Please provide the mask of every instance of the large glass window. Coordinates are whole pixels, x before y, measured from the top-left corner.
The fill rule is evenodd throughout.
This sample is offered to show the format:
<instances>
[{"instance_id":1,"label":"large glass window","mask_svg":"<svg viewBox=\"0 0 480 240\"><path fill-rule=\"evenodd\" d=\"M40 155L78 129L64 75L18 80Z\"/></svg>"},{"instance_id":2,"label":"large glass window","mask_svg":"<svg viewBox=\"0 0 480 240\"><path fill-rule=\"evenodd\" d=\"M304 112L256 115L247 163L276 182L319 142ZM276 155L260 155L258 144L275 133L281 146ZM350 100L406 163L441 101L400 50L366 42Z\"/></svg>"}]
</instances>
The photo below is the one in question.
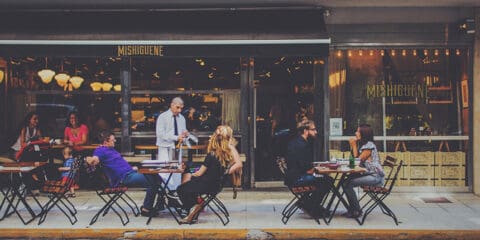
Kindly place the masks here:
<instances>
[{"instance_id":1,"label":"large glass window","mask_svg":"<svg viewBox=\"0 0 480 240\"><path fill-rule=\"evenodd\" d=\"M407 165L401 175L401 184L412 186L465 186L465 173L466 145L468 138L468 65L469 53L468 49L432 48L434 49L361 49L335 50L330 53L330 114L337 127L332 132L331 142L332 156L348 156L348 136L352 136L360 123L369 123L374 129L376 143L383 156L387 154L393 155L405 161Z\"/></svg>"}]
</instances>

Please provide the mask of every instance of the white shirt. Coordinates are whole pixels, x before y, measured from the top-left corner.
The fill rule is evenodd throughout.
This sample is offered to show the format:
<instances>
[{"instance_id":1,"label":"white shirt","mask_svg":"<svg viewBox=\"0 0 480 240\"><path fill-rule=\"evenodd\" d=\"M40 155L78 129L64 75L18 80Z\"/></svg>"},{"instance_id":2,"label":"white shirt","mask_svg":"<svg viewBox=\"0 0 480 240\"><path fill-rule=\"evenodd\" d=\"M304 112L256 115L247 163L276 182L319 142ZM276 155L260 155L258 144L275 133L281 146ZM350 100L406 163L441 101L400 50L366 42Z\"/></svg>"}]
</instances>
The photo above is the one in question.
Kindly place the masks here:
<instances>
[{"instance_id":1,"label":"white shirt","mask_svg":"<svg viewBox=\"0 0 480 240\"><path fill-rule=\"evenodd\" d=\"M175 147L174 143L178 140L178 135L174 134L174 120L172 111L169 109L158 116L156 124L156 135L157 139L155 144L160 147L166 147L173 148ZM184 117L179 113L177 116L177 122L178 134L180 134L186 130L186 121Z\"/></svg>"}]
</instances>

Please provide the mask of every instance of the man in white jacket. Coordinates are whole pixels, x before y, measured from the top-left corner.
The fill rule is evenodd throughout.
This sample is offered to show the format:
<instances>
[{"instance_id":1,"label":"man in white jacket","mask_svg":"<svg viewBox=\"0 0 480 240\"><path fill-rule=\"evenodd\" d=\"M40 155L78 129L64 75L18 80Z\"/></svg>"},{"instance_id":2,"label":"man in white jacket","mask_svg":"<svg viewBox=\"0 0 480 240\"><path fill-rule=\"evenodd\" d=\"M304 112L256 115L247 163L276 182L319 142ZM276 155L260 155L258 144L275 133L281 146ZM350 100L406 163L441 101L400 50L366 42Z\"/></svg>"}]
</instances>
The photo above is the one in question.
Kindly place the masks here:
<instances>
[{"instance_id":1,"label":"man in white jacket","mask_svg":"<svg viewBox=\"0 0 480 240\"><path fill-rule=\"evenodd\" d=\"M164 162L168 162L172 160L178 160L175 151L175 146L178 141L181 141L189 135L189 133L186 128L186 121L181 112L185 102L179 97L175 97L170 104L170 109L159 115L156 124L156 144L158 147L158 151L157 160ZM181 184L181 174L173 174L168 186L169 189L174 190ZM161 174L163 179L167 179L169 174Z\"/></svg>"}]
</instances>

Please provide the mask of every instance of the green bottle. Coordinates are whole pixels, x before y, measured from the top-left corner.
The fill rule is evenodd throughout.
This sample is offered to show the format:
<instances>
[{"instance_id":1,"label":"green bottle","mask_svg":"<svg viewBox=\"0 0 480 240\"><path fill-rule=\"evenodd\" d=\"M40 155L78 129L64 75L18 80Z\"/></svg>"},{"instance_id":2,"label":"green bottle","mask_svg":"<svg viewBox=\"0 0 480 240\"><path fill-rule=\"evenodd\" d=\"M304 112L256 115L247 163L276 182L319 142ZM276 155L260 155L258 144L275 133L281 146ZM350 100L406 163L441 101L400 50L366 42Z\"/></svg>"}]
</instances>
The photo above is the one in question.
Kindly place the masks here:
<instances>
[{"instance_id":1,"label":"green bottle","mask_svg":"<svg viewBox=\"0 0 480 240\"><path fill-rule=\"evenodd\" d=\"M351 154L349 160L349 167L352 169L356 168L355 167L355 160L353 156L353 154Z\"/></svg>"}]
</instances>

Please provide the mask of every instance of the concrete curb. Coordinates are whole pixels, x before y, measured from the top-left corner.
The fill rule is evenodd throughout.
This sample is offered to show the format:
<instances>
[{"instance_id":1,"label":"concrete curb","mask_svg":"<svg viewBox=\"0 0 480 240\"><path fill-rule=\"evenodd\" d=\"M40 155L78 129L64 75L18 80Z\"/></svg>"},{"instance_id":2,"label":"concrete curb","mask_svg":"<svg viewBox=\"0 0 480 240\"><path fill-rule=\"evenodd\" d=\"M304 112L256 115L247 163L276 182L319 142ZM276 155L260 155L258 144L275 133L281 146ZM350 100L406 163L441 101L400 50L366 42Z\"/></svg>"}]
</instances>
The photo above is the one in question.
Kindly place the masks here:
<instances>
[{"instance_id":1,"label":"concrete curb","mask_svg":"<svg viewBox=\"0 0 480 240\"><path fill-rule=\"evenodd\" d=\"M226 239L230 240L237 239L478 239L480 235L480 230L418 230L384 229L353 230L345 229L129 229L124 229L1 229L0 234L0 238L41 238L50 239L54 238L77 239L184 239Z\"/></svg>"}]
</instances>

